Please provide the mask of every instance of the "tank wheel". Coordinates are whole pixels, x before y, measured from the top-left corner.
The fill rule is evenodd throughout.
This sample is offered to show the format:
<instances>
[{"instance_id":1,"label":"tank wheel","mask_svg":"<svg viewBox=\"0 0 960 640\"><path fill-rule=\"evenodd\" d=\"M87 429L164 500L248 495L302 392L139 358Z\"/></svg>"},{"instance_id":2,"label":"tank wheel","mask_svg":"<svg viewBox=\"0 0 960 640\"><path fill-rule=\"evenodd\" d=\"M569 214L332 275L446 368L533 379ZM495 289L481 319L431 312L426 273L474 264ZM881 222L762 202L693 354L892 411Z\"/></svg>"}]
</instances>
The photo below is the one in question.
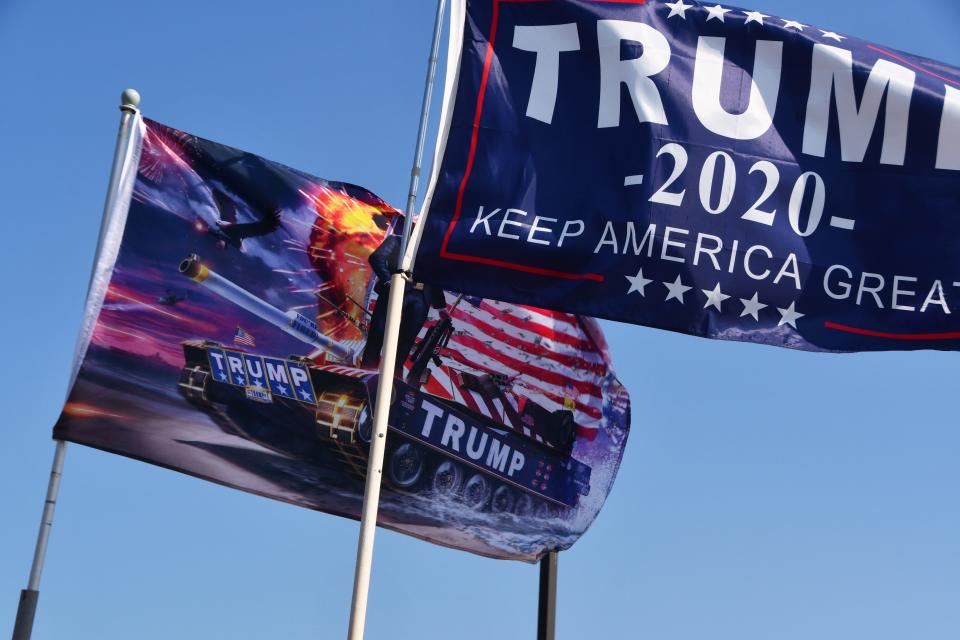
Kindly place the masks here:
<instances>
[{"instance_id":1,"label":"tank wheel","mask_svg":"<svg viewBox=\"0 0 960 640\"><path fill-rule=\"evenodd\" d=\"M357 438L360 442L369 445L371 440L373 425L373 416L368 403L364 403L358 413L356 432Z\"/></svg>"},{"instance_id":2,"label":"tank wheel","mask_svg":"<svg viewBox=\"0 0 960 640\"><path fill-rule=\"evenodd\" d=\"M424 474L424 455L420 448L410 443L403 443L394 450L390 458L388 469L389 479L394 486L403 489L408 489L416 485Z\"/></svg>"},{"instance_id":3,"label":"tank wheel","mask_svg":"<svg viewBox=\"0 0 960 640\"><path fill-rule=\"evenodd\" d=\"M534 499L528 494L522 492L517 499L514 506L513 511L514 514L520 517L529 517L534 512Z\"/></svg>"},{"instance_id":4,"label":"tank wheel","mask_svg":"<svg viewBox=\"0 0 960 640\"><path fill-rule=\"evenodd\" d=\"M461 466L448 460L441 463L434 472L432 486L435 493L442 496L452 496L457 494L463 482L463 470Z\"/></svg>"},{"instance_id":5,"label":"tank wheel","mask_svg":"<svg viewBox=\"0 0 960 640\"><path fill-rule=\"evenodd\" d=\"M507 513L513 510L516 499L514 490L505 485L500 485L493 493L491 500L491 511L495 513Z\"/></svg>"},{"instance_id":6,"label":"tank wheel","mask_svg":"<svg viewBox=\"0 0 960 640\"><path fill-rule=\"evenodd\" d=\"M464 502L468 507L478 511L482 510L486 505L489 500L491 492L491 488L489 480L480 474L475 474L469 478L465 485L462 494Z\"/></svg>"}]
</instances>

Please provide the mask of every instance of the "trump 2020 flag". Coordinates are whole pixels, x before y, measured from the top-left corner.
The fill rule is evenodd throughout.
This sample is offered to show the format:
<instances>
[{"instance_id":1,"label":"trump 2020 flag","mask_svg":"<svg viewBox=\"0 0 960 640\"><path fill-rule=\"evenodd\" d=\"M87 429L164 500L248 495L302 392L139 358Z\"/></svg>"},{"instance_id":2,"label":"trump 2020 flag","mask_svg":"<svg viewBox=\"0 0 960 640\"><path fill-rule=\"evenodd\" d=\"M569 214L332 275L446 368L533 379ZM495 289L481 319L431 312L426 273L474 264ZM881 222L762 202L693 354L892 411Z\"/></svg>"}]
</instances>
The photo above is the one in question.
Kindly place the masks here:
<instances>
[{"instance_id":1,"label":"trump 2020 flag","mask_svg":"<svg viewBox=\"0 0 960 640\"><path fill-rule=\"evenodd\" d=\"M400 213L368 190L349 184L319 179L284 166L147 120L136 129L116 211L108 217L87 309L72 389L54 432L56 437L129 456L247 491L354 519L360 514L384 326L385 294ZM613 371L602 333L593 321L568 314L451 293L437 287L417 285L405 293L399 368L390 414L379 525L430 541L492 557L529 560L573 544L597 516L617 473L629 427L629 397Z\"/></svg>"},{"instance_id":2,"label":"trump 2020 flag","mask_svg":"<svg viewBox=\"0 0 960 640\"><path fill-rule=\"evenodd\" d=\"M456 5L442 127L415 267L416 277L454 290L714 338L749 341L809 350L956 349L960 344L960 75L959 69L816 26L729 6L686 1L460 0Z\"/></svg>"}]
</instances>

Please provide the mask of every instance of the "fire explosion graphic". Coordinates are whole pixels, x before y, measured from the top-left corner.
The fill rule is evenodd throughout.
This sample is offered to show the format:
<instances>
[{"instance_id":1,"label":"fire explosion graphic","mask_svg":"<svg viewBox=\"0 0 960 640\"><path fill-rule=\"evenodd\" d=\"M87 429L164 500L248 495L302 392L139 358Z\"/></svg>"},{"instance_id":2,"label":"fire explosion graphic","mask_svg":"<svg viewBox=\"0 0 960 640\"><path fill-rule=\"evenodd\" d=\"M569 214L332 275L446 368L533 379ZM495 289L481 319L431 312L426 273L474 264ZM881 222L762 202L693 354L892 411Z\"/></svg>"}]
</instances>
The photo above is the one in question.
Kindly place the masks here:
<instances>
[{"instance_id":1,"label":"fire explosion graphic","mask_svg":"<svg viewBox=\"0 0 960 640\"><path fill-rule=\"evenodd\" d=\"M366 294L366 286L372 276L368 261L369 255L381 244L386 232L376 224L374 217L379 214L389 219L401 215L384 202L364 202L342 192L318 185L311 193L301 191L314 207L317 217L311 230L307 254L311 264L324 284L317 292L319 308L317 322L324 333L340 340L361 339L362 335L359 327L366 322L366 315L361 306Z\"/></svg>"}]
</instances>

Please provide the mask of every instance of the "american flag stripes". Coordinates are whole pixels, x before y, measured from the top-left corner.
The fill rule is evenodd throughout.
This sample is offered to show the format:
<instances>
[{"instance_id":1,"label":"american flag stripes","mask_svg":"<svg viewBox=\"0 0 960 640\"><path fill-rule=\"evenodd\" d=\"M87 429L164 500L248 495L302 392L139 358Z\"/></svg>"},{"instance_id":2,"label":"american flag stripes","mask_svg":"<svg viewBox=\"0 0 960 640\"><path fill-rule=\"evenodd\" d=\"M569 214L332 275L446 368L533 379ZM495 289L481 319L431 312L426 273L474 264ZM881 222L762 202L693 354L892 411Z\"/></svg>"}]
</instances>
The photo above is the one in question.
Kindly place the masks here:
<instances>
[{"instance_id":1,"label":"american flag stripes","mask_svg":"<svg viewBox=\"0 0 960 640\"><path fill-rule=\"evenodd\" d=\"M256 342L253 336L238 325L235 332L233 339L234 344L252 347L256 346Z\"/></svg>"},{"instance_id":2,"label":"american flag stripes","mask_svg":"<svg viewBox=\"0 0 960 640\"><path fill-rule=\"evenodd\" d=\"M598 434L603 418L603 379L612 373L610 362L602 346L595 341L585 320L571 314L488 300L478 300L479 304L460 304L453 314L454 332L448 344L441 352L442 366L433 368L425 389L429 393L456 401L513 429L529 433L521 419L524 403L528 399L551 411L567 408L573 411L579 437L593 440ZM508 380L498 395L467 388L462 381L465 373L474 375L495 374ZM433 324L433 319L424 329L423 334Z\"/></svg>"}]
</instances>

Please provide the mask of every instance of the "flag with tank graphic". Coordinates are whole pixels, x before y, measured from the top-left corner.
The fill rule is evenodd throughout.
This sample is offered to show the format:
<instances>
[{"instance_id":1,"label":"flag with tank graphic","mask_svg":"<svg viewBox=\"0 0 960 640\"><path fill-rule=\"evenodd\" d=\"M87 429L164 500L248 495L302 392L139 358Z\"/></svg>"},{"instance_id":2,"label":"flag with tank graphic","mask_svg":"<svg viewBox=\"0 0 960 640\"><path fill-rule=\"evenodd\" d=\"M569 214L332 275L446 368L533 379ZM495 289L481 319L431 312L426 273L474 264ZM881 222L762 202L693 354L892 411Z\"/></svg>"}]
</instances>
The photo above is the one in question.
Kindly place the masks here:
<instances>
[{"instance_id":1,"label":"flag with tank graphic","mask_svg":"<svg viewBox=\"0 0 960 640\"><path fill-rule=\"evenodd\" d=\"M135 172L118 215L109 217L88 303L74 381L54 436L139 459L243 490L325 512L358 519L362 503L387 289L382 247L390 246L402 214L368 190L346 183L323 180L255 156L144 119L137 130ZM405 293L401 372L392 404L378 524L428 541L493 557L533 561L545 552L571 546L597 516L616 476L629 428L629 398L614 373L602 333L593 321L566 313L456 294L421 284Z\"/></svg>"},{"instance_id":2,"label":"flag with tank graphic","mask_svg":"<svg viewBox=\"0 0 960 640\"><path fill-rule=\"evenodd\" d=\"M753 342L816 351L958 349L960 337L960 69L815 25L729 6L688 1L457 0L454 13L441 129L414 269L419 279L457 291L713 338Z\"/></svg>"}]
</instances>

